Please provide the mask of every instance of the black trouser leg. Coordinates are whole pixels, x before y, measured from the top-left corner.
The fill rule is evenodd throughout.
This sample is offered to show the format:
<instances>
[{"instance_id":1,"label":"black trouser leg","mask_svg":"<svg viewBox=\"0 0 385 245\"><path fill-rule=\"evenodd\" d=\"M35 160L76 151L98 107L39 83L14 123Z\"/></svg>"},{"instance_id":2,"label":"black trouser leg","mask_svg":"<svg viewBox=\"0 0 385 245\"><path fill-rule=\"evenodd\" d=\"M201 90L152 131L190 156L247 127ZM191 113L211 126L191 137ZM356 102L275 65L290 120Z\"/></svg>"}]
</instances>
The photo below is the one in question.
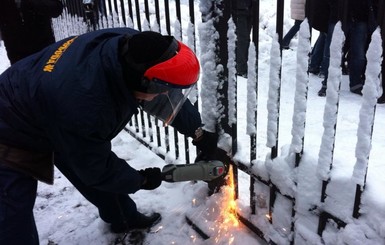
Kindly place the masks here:
<instances>
[{"instance_id":1,"label":"black trouser leg","mask_svg":"<svg viewBox=\"0 0 385 245\"><path fill-rule=\"evenodd\" d=\"M126 194L120 194L109 192L102 191L85 185L74 173L73 170L64 165L59 163L54 163L57 167L77 189L84 197L98 208L101 219L108 223L123 223L132 224L137 214L137 208L135 202Z\"/></svg>"},{"instance_id":2,"label":"black trouser leg","mask_svg":"<svg viewBox=\"0 0 385 245\"><path fill-rule=\"evenodd\" d=\"M25 245L39 245L39 240L33 213L33 208L35 203L37 187L37 180L30 176L8 167L0 162L0 244Z\"/></svg>"}]
</instances>

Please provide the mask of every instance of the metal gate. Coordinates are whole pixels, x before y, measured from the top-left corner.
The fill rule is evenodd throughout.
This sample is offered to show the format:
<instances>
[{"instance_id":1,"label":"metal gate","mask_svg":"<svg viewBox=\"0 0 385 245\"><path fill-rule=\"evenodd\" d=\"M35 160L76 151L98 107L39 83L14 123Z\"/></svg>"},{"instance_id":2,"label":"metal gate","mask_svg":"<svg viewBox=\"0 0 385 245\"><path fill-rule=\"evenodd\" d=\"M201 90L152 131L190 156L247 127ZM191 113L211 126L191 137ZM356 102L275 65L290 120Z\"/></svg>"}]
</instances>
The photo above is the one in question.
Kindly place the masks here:
<instances>
[{"instance_id":1,"label":"metal gate","mask_svg":"<svg viewBox=\"0 0 385 245\"><path fill-rule=\"evenodd\" d=\"M204 49L197 50L198 42L200 47L209 45L203 42L209 39L216 47L214 55L218 72L213 76L202 77L202 86L216 86L215 94L219 94L218 107L219 114L206 115L205 122L223 136L231 140L231 149L227 149L233 160L233 173L236 181L238 174L245 174L249 176L248 210L238 214L239 220L257 235L271 244L292 244L306 242L306 238L297 234L296 222L298 193L289 193L281 188L269 174L260 173L257 165L259 151L257 129L258 105L258 61L250 66L253 81L249 81L252 99L255 105L249 112L254 114L249 117L247 135L238 136L236 102L229 101L229 90L231 96L237 97L236 85L237 81L233 70L228 67L230 51L228 46L229 20L237 21L231 11L238 2L233 0L202 0L198 3L193 0L184 1L176 0L171 1L145 0L106 0L80 1L65 0L66 10L61 19L55 21L57 39L97 29L126 26L142 30L153 30L172 35L188 44L200 57L203 72L205 68L205 60L202 56ZM162 123L141 111L126 127L126 131L166 161L192 162L196 155L195 147L187 139L172 128L163 127ZM273 121L272 136L268 146L269 150L266 161L273 161L279 157L279 131L280 119L279 115L281 88L281 65L270 69L276 69L275 85L270 87L273 96L267 101L272 105L268 111L269 120ZM346 217L337 217L331 212L323 208L330 178L323 178L320 193L321 199L319 204L309 209L317 220L316 233L322 242L322 235L328 224L341 228L347 225ZM279 232L280 238L273 236L265 229L266 224L260 226L260 219L265 220L272 229L280 229L274 226L276 202L286 203L290 226L288 231ZM252 41L256 58L259 53L259 30L260 0L253 0ZM282 40L284 17L284 0L276 0L275 4L276 10L276 29L277 37L274 41L278 43ZM304 135L301 131L296 137L295 147L293 147L293 169L299 168L304 152ZM359 207L366 180L356 184L352 219L359 219ZM240 138L245 139L247 136L249 143L249 160L242 160L234 158L237 152L237 143ZM205 98L198 97L199 91L190 99L205 113ZM196 21L213 32L199 33ZM306 101L307 95L307 86L305 82L303 91L297 91ZM204 239L208 236L194 224L190 223ZM278 59L282 63L282 51L277 43ZM335 122L332 127L323 129L335 135ZM292 122L300 127L305 128L305 121ZM333 162L331 150L331 161L327 165L330 171ZM240 197L238 183L236 182L237 199ZM307 66L307 53L301 66ZM338 114L338 100L333 102L330 97L329 102L336 104ZM302 39L303 44L307 45L308 39ZM182 12L190 14L182 17ZM371 105L373 113L376 105ZM213 26L212 30L206 26ZM301 111L306 114L305 108ZM298 183L294 180L294 186Z\"/></svg>"}]
</instances>

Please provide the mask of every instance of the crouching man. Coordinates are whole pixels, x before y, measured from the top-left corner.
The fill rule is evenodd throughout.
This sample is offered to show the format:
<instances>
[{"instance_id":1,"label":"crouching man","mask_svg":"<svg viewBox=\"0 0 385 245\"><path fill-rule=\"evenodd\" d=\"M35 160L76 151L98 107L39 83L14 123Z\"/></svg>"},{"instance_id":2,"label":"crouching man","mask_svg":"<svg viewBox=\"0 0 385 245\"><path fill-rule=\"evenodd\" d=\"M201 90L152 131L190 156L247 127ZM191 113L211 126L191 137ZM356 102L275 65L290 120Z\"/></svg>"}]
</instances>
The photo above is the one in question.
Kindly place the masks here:
<instances>
[{"instance_id":1,"label":"crouching man","mask_svg":"<svg viewBox=\"0 0 385 245\"><path fill-rule=\"evenodd\" d=\"M196 85L199 75L199 63L197 57L187 46L170 36L165 36L155 32L140 32L127 28L115 28L96 31L62 40L49 46L41 51L20 61L9 68L0 76L0 244L39 244L33 213L38 180L52 184L54 164L81 193L88 200L98 208L101 219L110 224L112 231L117 233L136 229L151 227L162 218L158 212L147 216L137 211L136 203L127 195L142 189L151 190L161 186L161 169L150 167L139 171L128 165L126 161L117 157L111 149L111 141L125 126L134 114L141 108L184 134L193 138L193 142L201 151L210 152L216 148L216 139L213 134L205 131L196 138L195 132L201 125L200 115L187 98L188 93Z\"/></svg>"}]
</instances>

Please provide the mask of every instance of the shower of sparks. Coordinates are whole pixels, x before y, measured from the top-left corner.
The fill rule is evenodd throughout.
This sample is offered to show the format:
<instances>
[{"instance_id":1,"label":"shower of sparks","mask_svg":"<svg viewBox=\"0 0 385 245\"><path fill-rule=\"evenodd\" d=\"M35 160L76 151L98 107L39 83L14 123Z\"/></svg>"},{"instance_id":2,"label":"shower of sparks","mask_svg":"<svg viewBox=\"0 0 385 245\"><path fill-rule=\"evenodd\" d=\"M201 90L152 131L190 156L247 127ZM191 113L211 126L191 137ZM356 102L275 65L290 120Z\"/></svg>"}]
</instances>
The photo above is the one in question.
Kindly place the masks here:
<instances>
[{"instance_id":1,"label":"shower of sparks","mask_svg":"<svg viewBox=\"0 0 385 245\"><path fill-rule=\"evenodd\" d=\"M224 198L225 196L224 201L222 207L221 216L223 216L224 220L223 224L227 226L239 227L239 222L236 211L237 209L237 205L235 199L235 190L234 177L232 173L232 166L230 165L229 173L230 173L227 180L227 186L223 187Z\"/></svg>"},{"instance_id":2,"label":"shower of sparks","mask_svg":"<svg viewBox=\"0 0 385 245\"><path fill-rule=\"evenodd\" d=\"M207 234L212 242L218 244L232 244L236 243L236 237L233 235L238 231L240 224L237 213L239 211L236 200L235 184L232 165L230 165L228 174L226 177L226 185L221 186L220 191L214 194L204 202L200 201L198 197L191 200L191 206L198 209L194 211L192 215L193 219L197 221L198 227L200 219L205 225L204 226L203 232L208 232ZM189 240L195 243L202 241L197 239L195 235L191 235ZM199 208L202 203L206 208L202 209Z\"/></svg>"},{"instance_id":3,"label":"shower of sparks","mask_svg":"<svg viewBox=\"0 0 385 245\"><path fill-rule=\"evenodd\" d=\"M239 227L239 221L237 215L237 205L235 199L236 194L235 191L234 177L233 175L232 166L230 165L229 173L227 179L227 185L222 187L221 188L221 192L223 197L218 201L218 205L220 209L220 213L219 218L216 222L217 223L215 241L217 243L225 241L229 244L233 243L235 239L234 235L231 233L231 229L235 229Z\"/></svg>"}]
</instances>

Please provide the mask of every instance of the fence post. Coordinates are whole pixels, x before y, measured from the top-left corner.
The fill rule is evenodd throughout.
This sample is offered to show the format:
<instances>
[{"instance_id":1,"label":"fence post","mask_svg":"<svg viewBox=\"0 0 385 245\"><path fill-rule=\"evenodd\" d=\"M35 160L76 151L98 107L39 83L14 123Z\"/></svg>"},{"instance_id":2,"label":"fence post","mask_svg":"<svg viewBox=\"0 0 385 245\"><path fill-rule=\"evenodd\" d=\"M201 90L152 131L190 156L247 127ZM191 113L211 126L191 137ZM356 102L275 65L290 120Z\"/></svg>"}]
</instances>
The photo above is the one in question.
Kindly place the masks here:
<instances>
[{"instance_id":1,"label":"fence post","mask_svg":"<svg viewBox=\"0 0 385 245\"><path fill-rule=\"evenodd\" d=\"M276 126L275 145L271 147L271 159L275 159L278 155L278 147L279 119L280 97L280 89L281 73L281 64L279 68L278 78L279 82L277 90L277 96L276 107L278 118L277 116L276 122ZM278 43L280 44L282 39L283 27L284 4L284 0L277 0L277 7L276 28L276 32L278 35ZM274 183L270 183L269 209L269 220L271 224L273 222L272 217L272 215L276 198L277 192L278 190ZM282 48L280 48L280 57L282 57Z\"/></svg>"},{"instance_id":2,"label":"fence post","mask_svg":"<svg viewBox=\"0 0 385 245\"><path fill-rule=\"evenodd\" d=\"M222 11L222 15L218 17L218 20L214 24L215 29L219 32L219 38L217 41L217 55L218 59L217 64L221 64L222 70L218 74L218 80L219 84L218 93L223 96L220 96L220 102L222 109L222 113L227 116L220 117L219 126L221 130L225 133L232 134L232 130L228 122L228 100L227 96L228 88L228 71L227 64L228 58L227 31L228 21L231 15L231 0L226 0L222 1L214 1L214 7Z\"/></svg>"},{"instance_id":3,"label":"fence post","mask_svg":"<svg viewBox=\"0 0 385 245\"><path fill-rule=\"evenodd\" d=\"M259 10L260 12L259 0L252 0L252 14L251 18L252 32L252 44L254 45L256 61L253 68L255 76L255 93L256 97L255 100L258 101L258 65L259 33ZM254 117L255 119L253 123L255 130L255 132L250 135L250 168L253 168L253 163L257 158L257 107L256 109ZM256 207L255 178L250 174L250 202L251 214L256 214ZM251 70L251 67L247 68ZM250 48L249 51L250 53ZM256 105L257 106L257 102Z\"/></svg>"}]
</instances>

